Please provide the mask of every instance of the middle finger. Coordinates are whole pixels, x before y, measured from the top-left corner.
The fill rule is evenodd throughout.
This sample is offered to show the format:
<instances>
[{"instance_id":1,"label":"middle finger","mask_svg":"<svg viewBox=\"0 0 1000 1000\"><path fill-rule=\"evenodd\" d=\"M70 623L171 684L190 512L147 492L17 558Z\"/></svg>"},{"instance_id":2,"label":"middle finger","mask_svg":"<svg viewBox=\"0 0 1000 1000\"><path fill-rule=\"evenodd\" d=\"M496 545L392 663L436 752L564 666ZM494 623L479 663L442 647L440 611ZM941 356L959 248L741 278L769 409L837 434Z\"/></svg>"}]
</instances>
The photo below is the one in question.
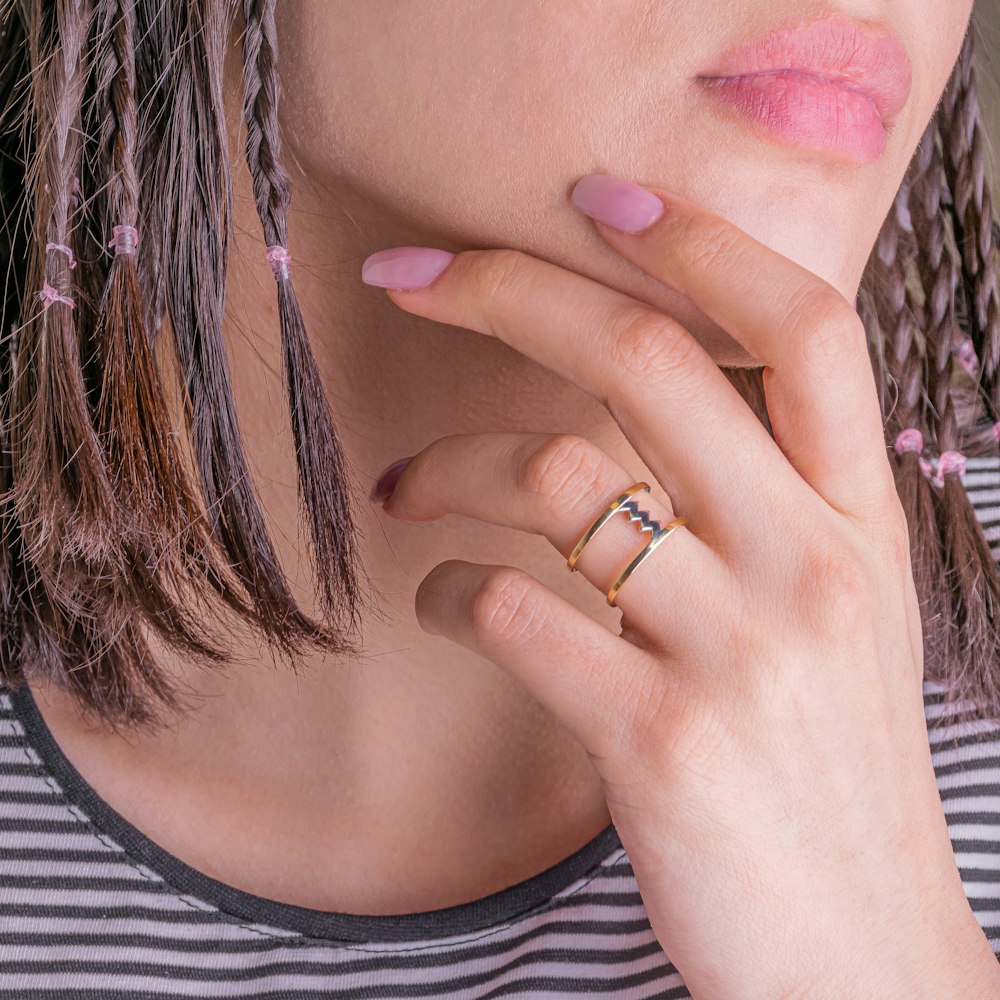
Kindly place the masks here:
<instances>
[{"instance_id":1,"label":"middle finger","mask_svg":"<svg viewBox=\"0 0 1000 1000\"><path fill-rule=\"evenodd\" d=\"M606 405L628 440L698 535L744 546L759 525L759 512L750 504L732 502L732 497L752 495L753 483L771 482L775 496L791 496L800 482L766 429L698 341L677 321L642 302L574 272L512 249L459 252L428 286L414 290L395 289L400 271L420 248L394 248L366 261L365 280L386 287L393 302L411 313L494 336L576 384Z\"/></svg>"}]
</instances>

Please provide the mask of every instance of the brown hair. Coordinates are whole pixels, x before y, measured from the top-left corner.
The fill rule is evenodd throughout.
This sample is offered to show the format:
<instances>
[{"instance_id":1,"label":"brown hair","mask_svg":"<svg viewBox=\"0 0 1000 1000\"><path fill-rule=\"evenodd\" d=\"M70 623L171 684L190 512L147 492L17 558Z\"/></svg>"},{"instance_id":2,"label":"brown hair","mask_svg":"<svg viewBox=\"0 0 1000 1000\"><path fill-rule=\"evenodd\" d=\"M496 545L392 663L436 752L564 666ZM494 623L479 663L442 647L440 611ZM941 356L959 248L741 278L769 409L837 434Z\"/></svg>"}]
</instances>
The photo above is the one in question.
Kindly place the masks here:
<instances>
[{"instance_id":1,"label":"brown hair","mask_svg":"<svg viewBox=\"0 0 1000 1000\"><path fill-rule=\"evenodd\" d=\"M207 623L227 608L252 625L288 661L309 647L356 654L351 635L374 606L359 580L349 480L341 447L306 336L290 275L276 277L285 375L295 440L302 507L308 520L322 613L318 621L298 607L277 557L249 471L235 408L222 327L231 196L222 84L224 52L235 9L221 0L162 4L159 0L28 0L4 4L0 41L2 250L10 261L0 328L0 520L0 671L11 687L27 674L55 682L112 725L156 725L164 707L183 708L179 687L152 655L146 630L205 666L225 662L225 652ZM246 156L266 242L285 245L289 185L280 158L274 0L245 0L244 69ZM174 430L157 354L167 347L180 378L186 438ZM134 225L140 233L137 254L112 252L107 244L115 225ZM47 283L67 301L39 302L38 292Z\"/></svg>"},{"instance_id":2,"label":"brown hair","mask_svg":"<svg viewBox=\"0 0 1000 1000\"><path fill-rule=\"evenodd\" d=\"M112 726L154 726L183 703L176 682L159 665L147 641L149 632L208 667L228 662L215 617L235 613L290 662L307 647L356 655L355 633L366 616L379 613L356 557L352 483L287 271L275 268L287 392L297 455L301 508L308 524L321 614L313 618L297 605L278 560L249 471L234 403L222 328L231 191L223 101L223 54L237 9L232 0L0 0L0 251L10 260L0 325L0 675L12 688L35 676L58 685ZM914 572L924 622L925 676L945 682L954 699L973 699L982 715L1000 715L1000 643L993 610L1000 607L1000 573L960 480L949 474L939 488L921 472L916 454L891 451L897 432L910 425L923 431L928 455L951 449L995 455L1000 404L997 237L985 167L970 31L950 82L914 158L868 264L858 301L867 327L899 493L910 525ZM290 189L281 156L274 0L242 0L245 151L266 247L286 247ZM767 427L760 369L725 369ZM108 245L113 226L138 227L137 253L112 253ZM173 427L166 371L176 374L185 434ZM977 377L969 377L957 357L967 338L981 361ZM46 284L60 300L39 301Z\"/></svg>"}]
</instances>

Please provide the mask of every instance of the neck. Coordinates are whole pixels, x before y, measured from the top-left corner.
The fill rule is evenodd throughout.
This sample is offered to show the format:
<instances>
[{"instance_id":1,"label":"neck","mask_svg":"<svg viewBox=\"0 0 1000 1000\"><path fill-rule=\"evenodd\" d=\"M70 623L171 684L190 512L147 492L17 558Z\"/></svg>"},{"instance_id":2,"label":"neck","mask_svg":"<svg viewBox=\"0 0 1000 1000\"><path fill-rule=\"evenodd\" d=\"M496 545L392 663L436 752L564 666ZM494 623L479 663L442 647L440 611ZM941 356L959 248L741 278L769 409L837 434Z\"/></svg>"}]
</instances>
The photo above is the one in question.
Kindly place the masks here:
<instances>
[{"instance_id":1,"label":"neck","mask_svg":"<svg viewBox=\"0 0 1000 1000\"><path fill-rule=\"evenodd\" d=\"M361 261L374 250L399 245L449 246L439 235L419 230L348 190L325 195L296 177L296 207L289 221L293 279L335 419L362 497L389 462L417 452L442 436L455 433L569 431L585 434L640 476L648 472L603 406L576 387L492 337L415 317L396 307L383 292L360 281ZM325 661L323 670L310 681L322 694L327 725L339 719L346 733L352 712L349 693L369 681L378 702L389 696L397 684L409 690L417 669L421 685L436 706L450 705L475 725L481 698L513 697L504 673L457 645L421 631L412 612L416 586L436 563L451 557L521 566L611 628L619 614L607 606L602 593L568 572L560 555L541 537L455 515L418 525L397 522L363 500L356 510L362 564L379 593L387 620L366 622L362 663ZM227 333L246 444L284 564L309 603L307 561L299 546L294 451L283 382L273 276L266 261L248 190L237 202Z\"/></svg>"}]
</instances>

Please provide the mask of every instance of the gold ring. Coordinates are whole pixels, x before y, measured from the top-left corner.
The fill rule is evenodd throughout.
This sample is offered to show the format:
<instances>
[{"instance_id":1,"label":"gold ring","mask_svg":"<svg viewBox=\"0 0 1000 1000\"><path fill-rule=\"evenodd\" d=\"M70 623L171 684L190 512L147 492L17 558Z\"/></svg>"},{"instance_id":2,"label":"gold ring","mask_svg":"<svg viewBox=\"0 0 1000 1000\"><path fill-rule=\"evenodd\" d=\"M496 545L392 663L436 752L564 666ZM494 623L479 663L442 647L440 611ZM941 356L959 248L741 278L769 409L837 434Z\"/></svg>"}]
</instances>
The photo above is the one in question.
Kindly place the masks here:
<instances>
[{"instance_id":1,"label":"gold ring","mask_svg":"<svg viewBox=\"0 0 1000 1000\"><path fill-rule=\"evenodd\" d=\"M614 606L618 592L624 583L643 560L667 537L677 528L687 523L685 517L677 516L663 528L660 528L656 522L649 522L656 526L652 537L645 547L636 555L620 574L608 592L606 600L609 605Z\"/></svg>"},{"instance_id":2,"label":"gold ring","mask_svg":"<svg viewBox=\"0 0 1000 1000\"><path fill-rule=\"evenodd\" d=\"M636 482L625 491L602 512L582 535L567 560L567 565L570 571L576 571L576 563L585 546L605 523L629 501L632 495L641 491L649 492L650 488L649 484L642 482Z\"/></svg>"}]
</instances>

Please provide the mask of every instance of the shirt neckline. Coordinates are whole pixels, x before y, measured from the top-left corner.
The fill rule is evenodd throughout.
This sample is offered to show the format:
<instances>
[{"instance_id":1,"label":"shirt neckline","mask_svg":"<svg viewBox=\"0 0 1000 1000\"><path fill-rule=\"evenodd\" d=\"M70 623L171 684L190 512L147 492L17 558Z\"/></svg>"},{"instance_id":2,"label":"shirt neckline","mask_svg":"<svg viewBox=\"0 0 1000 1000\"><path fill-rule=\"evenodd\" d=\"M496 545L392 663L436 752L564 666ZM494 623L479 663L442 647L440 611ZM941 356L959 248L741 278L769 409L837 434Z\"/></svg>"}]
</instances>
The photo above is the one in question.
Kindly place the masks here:
<instances>
[{"instance_id":1,"label":"shirt neckline","mask_svg":"<svg viewBox=\"0 0 1000 1000\"><path fill-rule=\"evenodd\" d=\"M398 915L368 915L319 910L276 901L241 890L197 870L165 850L116 812L80 774L62 751L42 716L26 681L17 688L0 684L11 700L14 715L25 730L27 740L60 785L67 800L82 810L94 825L115 840L130 856L148 867L174 889L193 896L241 919L313 937L359 942L427 940L464 934L515 921L548 904L579 880L595 876L600 868L625 854L613 822L569 856L532 877L474 901L438 909Z\"/></svg>"}]
</instances>

